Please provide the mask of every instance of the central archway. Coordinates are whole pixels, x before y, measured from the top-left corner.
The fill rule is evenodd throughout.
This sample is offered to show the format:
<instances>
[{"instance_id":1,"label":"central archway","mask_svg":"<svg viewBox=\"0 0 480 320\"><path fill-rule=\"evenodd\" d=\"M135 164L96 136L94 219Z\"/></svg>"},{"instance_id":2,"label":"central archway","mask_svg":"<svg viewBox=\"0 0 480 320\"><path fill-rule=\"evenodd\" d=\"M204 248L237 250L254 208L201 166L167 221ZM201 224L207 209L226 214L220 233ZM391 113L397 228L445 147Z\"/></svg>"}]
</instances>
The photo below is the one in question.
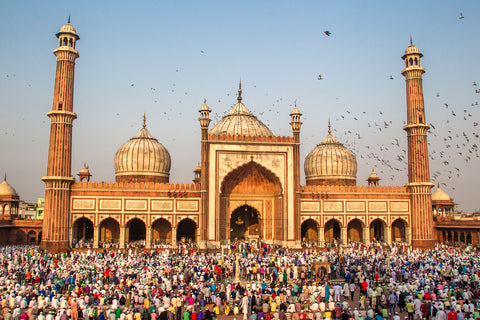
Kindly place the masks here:
<instances>
[{"instance_id":1,"label":"central archway","mask_svg":"<svg viewBox=\"0 0 480 320\"><path fill-rule=\"evenodd\" d=\"M278 177L272 172L254 161L251 161L235 169L225 176L221 185L219 221L216 231L219 240L228 240L254 238L254 237L266 240L284 240L284 234L287 222L284 216L282 186ZM242 221L248 223L248 227L242 226ZM244 215L245 209L247 210L248 218Z\"/></svg>"},{"instance_id":2,"label":"central archway","mask_svg":"<svg viewBox=\"0 0 480 320\"><path fill-rule=\"evenodd\" d=\"M260 229L259 216L258 211L254 208L248 205L244 205L233 211L230 220L230 241L239 240L254 239L258 239L260 235Z\"/></svg>"}]
</instances>

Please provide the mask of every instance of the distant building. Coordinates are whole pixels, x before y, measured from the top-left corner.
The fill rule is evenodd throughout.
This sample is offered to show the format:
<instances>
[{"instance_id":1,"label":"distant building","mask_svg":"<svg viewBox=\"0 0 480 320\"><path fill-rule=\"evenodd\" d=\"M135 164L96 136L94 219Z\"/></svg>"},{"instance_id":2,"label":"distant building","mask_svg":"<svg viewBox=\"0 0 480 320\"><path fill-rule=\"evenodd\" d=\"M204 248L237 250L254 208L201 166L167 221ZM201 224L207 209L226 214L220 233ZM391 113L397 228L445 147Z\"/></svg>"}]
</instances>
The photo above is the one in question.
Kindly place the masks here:
<instances>
[{"instance_id":1,"label":"distant building","mask_svg":"<svg viewBox=\"0 0 480 320\"><path fill-rule=\"evenodd\" d=\"M44 211L45 199L43 198L38 198L37 200L37 204L36 215L35 219L39 219L43 220L44 215Z\"/></svg>"},{"instance_id":2,"label":"distant building","mask_svg":"<svg viewBox=\"0 0 480 320\"><path fill-rule=\"evenodd\" d=\"M19 206L19 213L18 218L21 219L25 219L29 220L34 219L36 218L37 208L37 203L35 203L21 202Z\"/></svg>"}]
</instances>

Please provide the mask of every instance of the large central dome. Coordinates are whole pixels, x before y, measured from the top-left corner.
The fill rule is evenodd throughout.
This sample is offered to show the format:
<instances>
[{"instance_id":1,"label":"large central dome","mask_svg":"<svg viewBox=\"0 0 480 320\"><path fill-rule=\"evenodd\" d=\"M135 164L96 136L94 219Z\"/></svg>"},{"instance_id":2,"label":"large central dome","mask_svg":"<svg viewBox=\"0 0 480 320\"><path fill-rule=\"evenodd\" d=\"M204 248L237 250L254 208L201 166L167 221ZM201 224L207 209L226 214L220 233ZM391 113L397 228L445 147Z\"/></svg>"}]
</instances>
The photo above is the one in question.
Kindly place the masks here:
<instances>
[{"instance_id":1,"label":"large central dome","mask_svg":"<svg viewBox=\"0 0 480 320\"><path fill-rule=\"evenodd\" d=\"M209 130L209 134L215 134L219 135L222 134L231 135L254 136L273 136L273 134L268 127L259 120L258 120L256 116L252 115L242 102L241 92L242 94L241 83L238 92L238 101L232 108L227 115L226 115L216 124Z\"/></svg>"}]
</instances>

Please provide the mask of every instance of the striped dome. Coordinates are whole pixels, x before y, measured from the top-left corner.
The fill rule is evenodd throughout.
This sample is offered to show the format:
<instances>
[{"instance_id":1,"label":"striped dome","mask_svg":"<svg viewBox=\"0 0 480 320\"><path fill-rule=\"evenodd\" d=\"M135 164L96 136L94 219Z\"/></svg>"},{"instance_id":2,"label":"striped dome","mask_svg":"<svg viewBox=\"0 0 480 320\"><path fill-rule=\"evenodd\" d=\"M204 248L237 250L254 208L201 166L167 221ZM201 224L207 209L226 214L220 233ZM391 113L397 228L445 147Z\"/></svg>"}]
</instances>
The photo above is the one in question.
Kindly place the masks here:
<instances>
[{"instance_id":1,"label":"striped dome","mask_svg":"<svg viewBox=\"0 0 480 320\"><path fill-rule=\"evenodd\" d=\"M171 166L171 160L170 155L166 148L153 137L151 135L144 126L136 136L132 138L120 147L116 153L114 162L115 168L116 180L120 182L169 182L169 173Z\"/></svg>"},{"instance_id":2,"label":"striped dome","mask_svg":"<svg viewBox=\"0 0 480 320\"><path fill-rule=\"evenodd\" d=\"M243 103L239 102L234 105L228 114L226 115L216 124L209 130L209 134L218 134L252 136L274 136L270 129L253 115L250 112Z\"/></svg>"},{"instance_id":3,"label":"striped dome","mask_svg":"<svg viewBox=\"0 0 480 320\"><path fill-rule=\"evenodd\" d=\"M338 184L355 185L356 181L357 165L356 158L353 153L336 140L329 132L326 138L309 153L305 159L304 168L307 184Z\"/></svg>"}]
</instances>

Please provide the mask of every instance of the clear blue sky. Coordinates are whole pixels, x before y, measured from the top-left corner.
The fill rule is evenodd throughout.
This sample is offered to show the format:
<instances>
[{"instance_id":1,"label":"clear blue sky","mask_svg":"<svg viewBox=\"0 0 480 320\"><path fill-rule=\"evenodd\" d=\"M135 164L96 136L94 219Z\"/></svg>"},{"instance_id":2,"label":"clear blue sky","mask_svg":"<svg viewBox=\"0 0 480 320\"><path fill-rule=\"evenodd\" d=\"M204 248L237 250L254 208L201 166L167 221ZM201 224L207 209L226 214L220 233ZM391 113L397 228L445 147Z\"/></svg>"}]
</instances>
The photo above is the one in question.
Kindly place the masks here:
<instances>
[{"instance_id":1,"label":"clear blue sky","mask_svg":"<svg viewBox=\"0 0 480 320\"><path fill-rule=\"evenodd\" d=\"M478 151L480 128L479 106L475 104L480 95L480 46L477 33L480 28L480 2L473 1L1 1L0 6L0 149L0 173L7 172L9 181L16 189L23 200L32 201L44 195L44 185L40 178L45 175L50 121L45 112L51 110L56 59L52 52L58 44L55 35L71 14L71 21L81 38L77 45L80 55L76 65L74 111L79 115L74 124L72 173L77 174L86 161L95 181L114 181L114 156L117 149L140 130L143 112L147 113L147 128L170 152L172 159L171 182L190 182L200 158L198 111L205 97L216 122L235 102L238 79L242 79L244 104L278 135L292 135L288 116L295 100L303 115L301 155L302 159L327 135L327 120L331 118L335 137L356 153L358 164L357 184L363 185L373 167L380 177L382 185L402 185L407 182L406 157L406 134L402 129L406 116L404 79L400 73L404 66L401 56L408 45L410 35L423 54L425 104L427 121L435 126L429 135L432 181L443 183L442 187L466 212L480 209L477 187L480 176ZM325 29L333 33L329 38L324 33ZM324 80L316 80L320 73Z\"/></svg>"}]
</instances>

